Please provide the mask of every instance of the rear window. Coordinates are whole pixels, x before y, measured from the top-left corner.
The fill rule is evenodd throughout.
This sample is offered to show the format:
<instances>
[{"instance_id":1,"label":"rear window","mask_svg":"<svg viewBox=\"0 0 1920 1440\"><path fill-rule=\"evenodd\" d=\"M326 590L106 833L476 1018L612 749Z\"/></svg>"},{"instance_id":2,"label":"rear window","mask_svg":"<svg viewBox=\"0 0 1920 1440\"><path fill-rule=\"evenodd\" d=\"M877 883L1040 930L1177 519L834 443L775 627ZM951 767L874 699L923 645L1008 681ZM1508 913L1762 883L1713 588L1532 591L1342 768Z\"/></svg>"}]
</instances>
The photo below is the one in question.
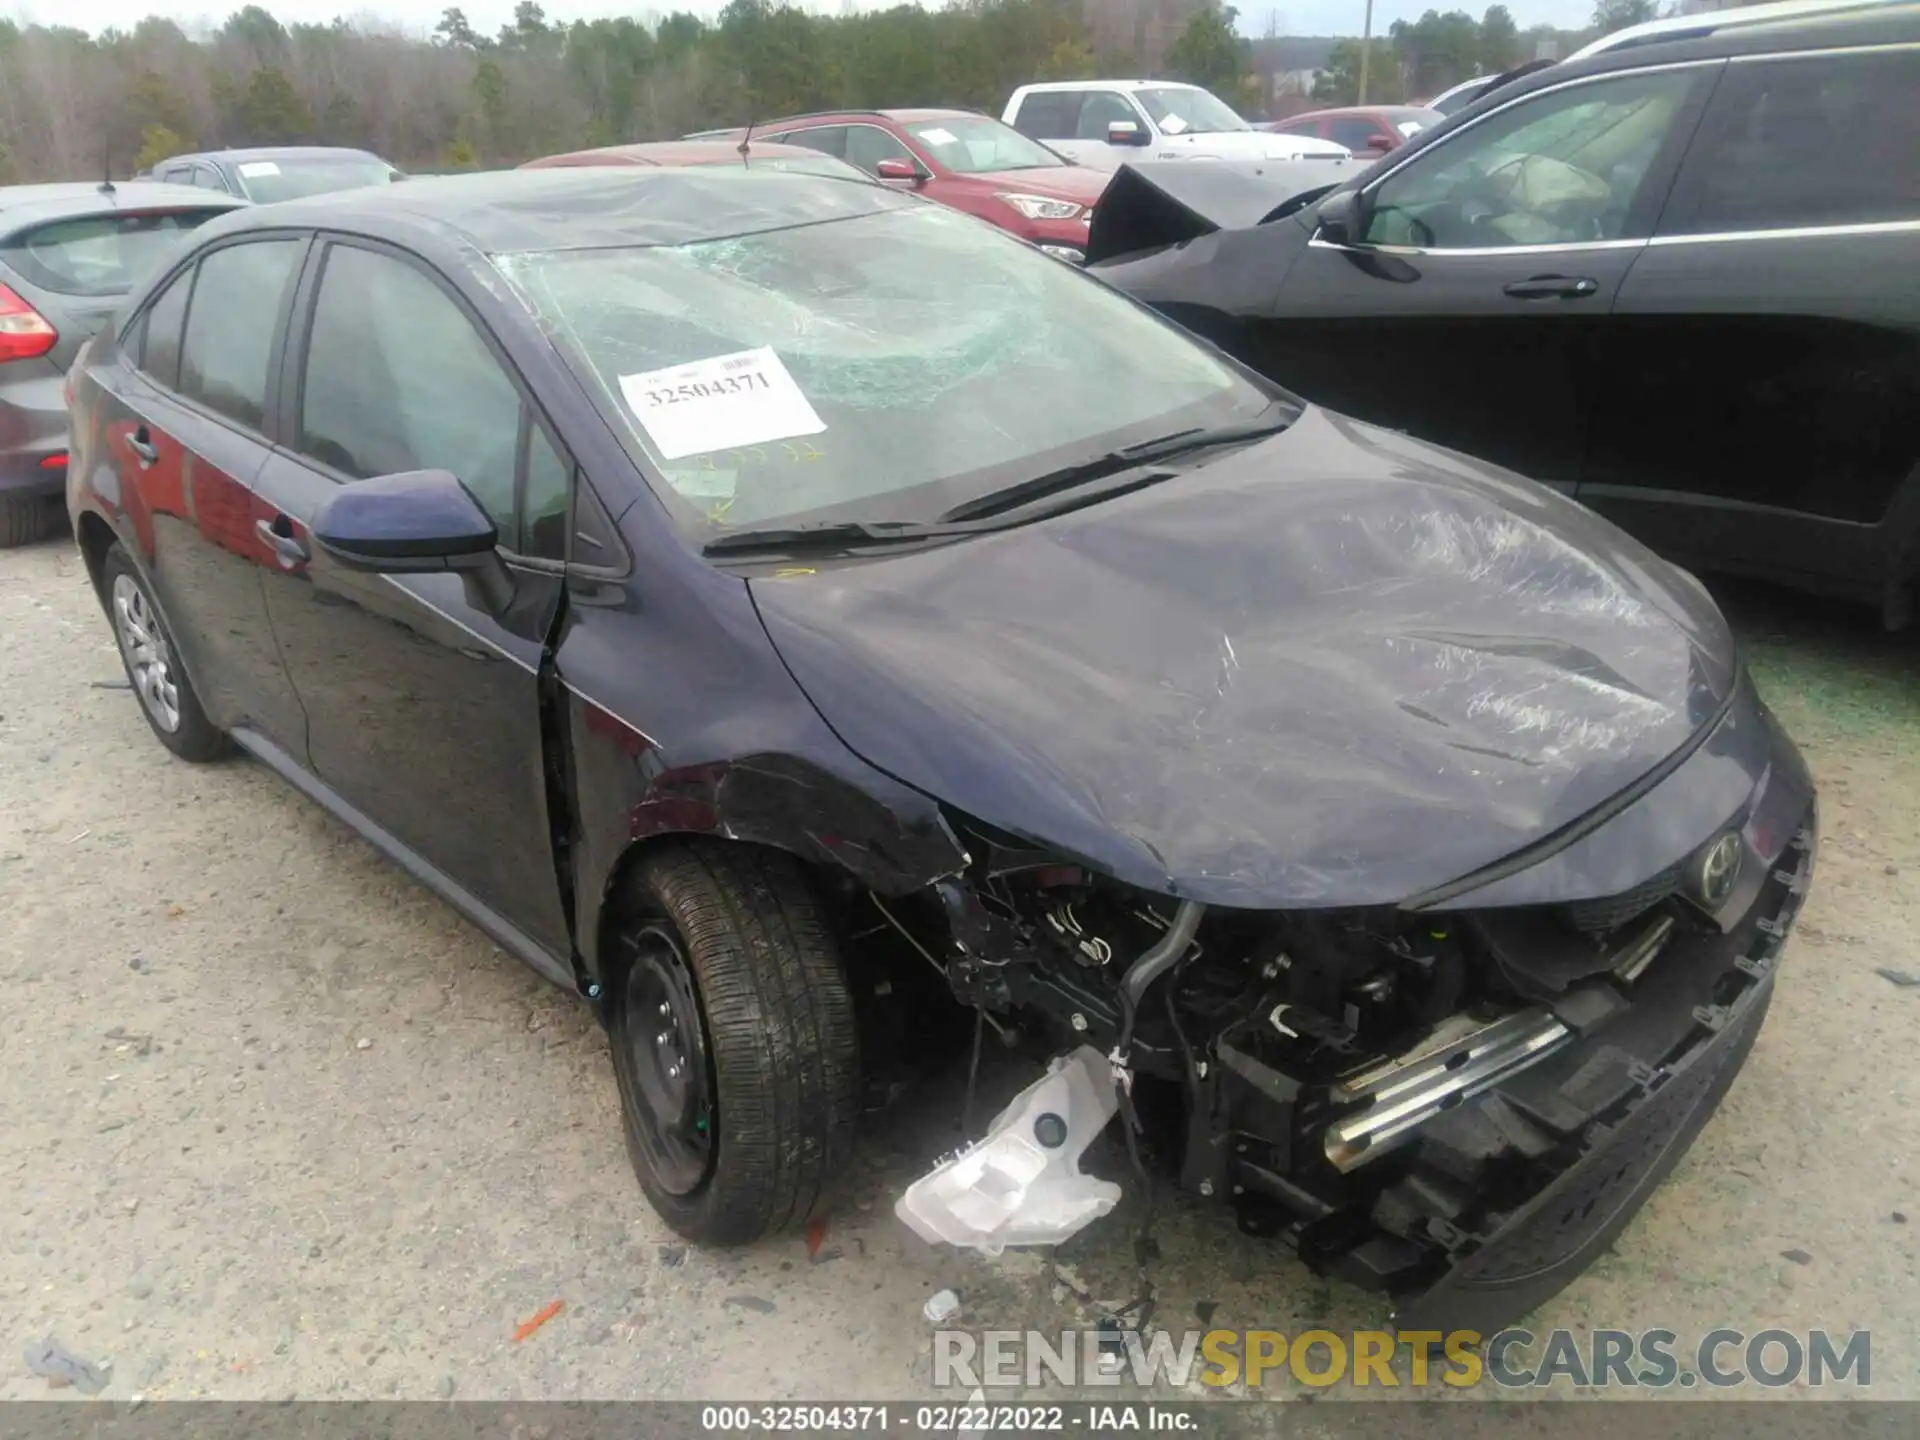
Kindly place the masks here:
<instances>
[{"instance_id":1,"label":"rear window","mask_svg":"<svg viewBox=\"0 0 1920 1440\"><path fill-rule=\"evenodd\" d=\"M11 238L0 250L0 257L32 285L56 293L91 297L124 295L163 262L183 235L225 210L212 208L161 212L102 214L52 222Z\"/></svg>"}]
</instances>

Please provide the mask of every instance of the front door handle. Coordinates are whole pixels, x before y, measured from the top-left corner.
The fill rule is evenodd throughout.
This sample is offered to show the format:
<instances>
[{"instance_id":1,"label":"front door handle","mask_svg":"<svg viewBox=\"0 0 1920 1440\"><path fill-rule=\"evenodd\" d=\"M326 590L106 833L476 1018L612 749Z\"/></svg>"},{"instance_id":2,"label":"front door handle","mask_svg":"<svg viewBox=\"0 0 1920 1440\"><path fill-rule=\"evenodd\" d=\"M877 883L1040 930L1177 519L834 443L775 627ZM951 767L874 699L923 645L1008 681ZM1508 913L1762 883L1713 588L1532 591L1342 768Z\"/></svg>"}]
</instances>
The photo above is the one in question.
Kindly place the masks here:
<instances>
[{"instance_id":1,"label":"front door handle","mask_svg":"<svg viewBox=\"0 0 1920 1440\"><path fill-rule=\"evenodd\" d=\"M1503 293L1509 297L1526 300L1552 298L1584 298L1597 294L1599 283L1593 278L1552 275L1542 275L1507 284Z\"/></svg>"},{"instance_id":2,"label":"front door handle","mask_svg":"<svg viewBox=\"0 0 1920 1440\"><path fill-rule=\"evenodd\" d=\"M148 468L157 463L159 456L157 449L152 443L147 429L143 424L127 437L127 446L134 455L142 469Z\"/></svg>"},{"instance_id":3,"label":"front door handle","mask_svg":"<svg viewBox=\"0 0 1920 1440\"><path fill-rule=\"evenodd\" d=\"M256 535L273 553L282 566L289 569L306 563L311 557L306 545L293 534L291 522L282 514L271 520L256 521Z\"/></svg>"}]
</instances>

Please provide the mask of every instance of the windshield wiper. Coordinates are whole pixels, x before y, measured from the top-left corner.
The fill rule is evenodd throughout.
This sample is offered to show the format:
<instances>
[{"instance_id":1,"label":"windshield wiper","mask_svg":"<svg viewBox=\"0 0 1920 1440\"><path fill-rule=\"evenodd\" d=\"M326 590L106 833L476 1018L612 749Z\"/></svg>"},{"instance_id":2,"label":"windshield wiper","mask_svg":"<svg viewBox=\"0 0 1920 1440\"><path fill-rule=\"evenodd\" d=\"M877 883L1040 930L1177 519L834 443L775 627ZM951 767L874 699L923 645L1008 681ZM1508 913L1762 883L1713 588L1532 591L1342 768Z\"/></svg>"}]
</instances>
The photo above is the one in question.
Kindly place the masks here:
<instances>
[{"instance_id":1,"label":"windshield wiper","mask_svg":"<svg viewBox=\"0 0 1920 1440\"><path fill-rule=\"evenodd\" d=\"M1191 428L1122 447L1094 459L1045 473L961 503L940 514L938 523L966 522L1000 514L1093 481L1216 446L1251 442L1283 431L1293 423L1291 416L1282 420L1269 420L1222 426ZM1159 471L1141 480L1141 484L1171 477L1176 471Z\"/></svg>"},{"instance_id":2,"label":"windshield wiper","mask_svg":"<svg viewBox=\"0 0 1920 1440\"><path fill-rule=\"evenodd\" d=\"M735 531L706 542L702 552L709 555L842 551L965 537L1042 519L1172 478L1183 472L1152 462L1221 445L1246 443L1280 432L1293 422L1288 419L1186 429L1118 449L1095 459L1026 480L957 505L928 522L895 520L841 521ZM1039 508L1015 521L1002 517L1059 494L1114 477L1125 477L1094 494Z\"/></svg>"},{"instance_id":3,"label":"windshield wiper","mask_svg":"<svg viewBox=\"0 0 1920 1440\"><path fill-rule=\"evenodd\" d=\"M867 546L907 543L971 533L975 527L901 521L844 521L785 527L775 527L743 530L719 536L703 545L703 554L738 554L764 552L790 553L806 550L842 550Z\"/></svg>"}]
</instances>

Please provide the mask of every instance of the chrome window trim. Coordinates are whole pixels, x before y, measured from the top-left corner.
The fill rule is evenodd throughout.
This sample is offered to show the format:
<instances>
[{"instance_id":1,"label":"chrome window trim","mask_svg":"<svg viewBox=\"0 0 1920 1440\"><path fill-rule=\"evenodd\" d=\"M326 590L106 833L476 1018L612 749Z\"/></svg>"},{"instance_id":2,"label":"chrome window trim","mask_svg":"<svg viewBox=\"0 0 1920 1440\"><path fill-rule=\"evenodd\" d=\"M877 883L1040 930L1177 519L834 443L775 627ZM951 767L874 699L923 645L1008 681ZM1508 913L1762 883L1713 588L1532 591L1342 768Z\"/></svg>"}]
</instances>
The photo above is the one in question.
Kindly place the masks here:
<instances>
[{"instance_id":1,"label":"chrome window trim","mask_svg":"<svg viewBox=\"0 0 1920 1440\"><path fill-rule=\"evenodd\" d=\"M1487 246L1452 248L1428 248L1393 245L1341 245L1322 240L1316 233L1308 242L1310 248L1358 253L1403 256L1483 257L1536 255L1645 248L1649 241L1643 238L1503 246Z\"/></svg>"},{"instance_id":2,"label":"chrome window trim","mask_svg":"<svg viewBox=\"0 0 1920 1440\"><path fill-rule=\"evenodd\" d=\"M1796 50L1746 54L1729 57L1729 62L1733 64L1788 62L1801 59L1822 58L1920 50L1920 42L1907 41L1858 46L1837 46L1818 49Z\"/></svg>"},{"instance_id":3,"label":"chrome window trim","mask_svg":"<svg viewBox=\"0 0 1920 1440\"><path fill-rule=\"evenodd\" d=\"M1693 244L1714 244L1769 240L1794 240L1833 237L1849 237L1888 234L1920 233L1920 218L1910 220L1848 223L1843 224L1705 233L1693 233L1658 235L1647 241L1637 243L1660 247Z\"/></svg>"}]
</instances>

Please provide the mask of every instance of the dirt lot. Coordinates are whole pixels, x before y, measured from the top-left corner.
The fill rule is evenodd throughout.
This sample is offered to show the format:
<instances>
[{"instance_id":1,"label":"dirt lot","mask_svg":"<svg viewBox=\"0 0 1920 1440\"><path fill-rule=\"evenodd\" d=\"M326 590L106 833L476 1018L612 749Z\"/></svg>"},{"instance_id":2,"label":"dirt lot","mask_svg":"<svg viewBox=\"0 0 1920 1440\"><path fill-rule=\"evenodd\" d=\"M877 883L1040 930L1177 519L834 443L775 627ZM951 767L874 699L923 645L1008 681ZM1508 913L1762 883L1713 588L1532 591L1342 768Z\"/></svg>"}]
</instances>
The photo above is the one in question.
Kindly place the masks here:
<instances>
[{"instance_id":1,"label":"dirt lot","mask_svg":"<svg viewBox=\"0 0 1920 1440\"><path fill-rule=\"evenodd\" d=\"M0 1076L8 1243L0 1244L0 1399L43 1396L20 1351L48 1334L111 1369L110 1397L899 1397L925 1392L931 1365L922 1301L944 1285L963 1294L966 1326L1059 1329L1133 1296L1136 1278L1123 1212L1076 1239L1058 1274L1035 1255L984 1260L923 1247L890 1214L897 1188L956 1134L953 1095L927 1095L900 1106L864 1146L853 1205L834 1217L814 1258L799 1236L732 1253L682 1248L644 1205L621 1151L605 1044L584 1007L537 981L322 812L249 762L197 769L171 760L147 734L76 556L66 541L0 555ZM1758 1049L1719 1116L1614 1252L1539 1316L1534 1326L1664 1326L1692 1338L1720 1324L1874 1330L1874 1394L1920 1398L1913 1318L1920 1315L1920 996L1875 969L1920 970L1913 946L1920 890L1920 643L1875 636L1864 617L1772 596L1732 596L1768 696L1820 773L1825 836L1815 886ZM1174 1202L1161 1207L1157 1323L1183 1329L1204 1301L1219 1327L1375 1326L1385 1310L1235 1232L1227 1215ZM514 1327L556 1299L564 1308L522 1344Z\"/></svg>"}]
</instances>

